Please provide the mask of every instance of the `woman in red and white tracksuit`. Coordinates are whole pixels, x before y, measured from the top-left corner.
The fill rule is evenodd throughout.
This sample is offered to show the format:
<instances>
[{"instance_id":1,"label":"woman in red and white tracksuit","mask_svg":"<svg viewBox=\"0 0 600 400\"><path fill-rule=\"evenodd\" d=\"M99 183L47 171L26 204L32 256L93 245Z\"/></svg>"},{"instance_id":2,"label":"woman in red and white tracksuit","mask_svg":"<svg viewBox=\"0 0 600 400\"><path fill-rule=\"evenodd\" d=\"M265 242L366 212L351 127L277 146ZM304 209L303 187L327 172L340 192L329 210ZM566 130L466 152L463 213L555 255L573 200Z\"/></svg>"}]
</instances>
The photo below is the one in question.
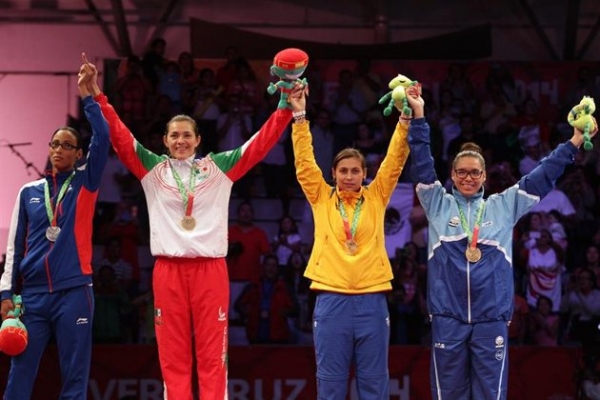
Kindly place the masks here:
<instances>
[{"instance_id":1,"label":"woman in red and white tracksuit","mask_svg":"<svg viewBox=\"0 0 600 400\"><path fill-rule=\"evenodd\" d=\"M120 119L103 94L95 92L95 98L109 124L112 144L121 161L141 182L146 197L150 223L150 250L156 261L153 273L154 316L160 363L165 386L165 399L192 400L192 368L195 355L202 399L227 399L227 339L229 299L229 284L226 264L228 215L229 201L232 185L265 156L278 140L291 118L291 111L287 109L276 110L259 130L239 148L217 154L211 153L201 160L195 157L201 138L194 120L186 115L175 116L168 122L163 139L170 156L153 154L139 143Z\"/></svg>"}]
</instances>

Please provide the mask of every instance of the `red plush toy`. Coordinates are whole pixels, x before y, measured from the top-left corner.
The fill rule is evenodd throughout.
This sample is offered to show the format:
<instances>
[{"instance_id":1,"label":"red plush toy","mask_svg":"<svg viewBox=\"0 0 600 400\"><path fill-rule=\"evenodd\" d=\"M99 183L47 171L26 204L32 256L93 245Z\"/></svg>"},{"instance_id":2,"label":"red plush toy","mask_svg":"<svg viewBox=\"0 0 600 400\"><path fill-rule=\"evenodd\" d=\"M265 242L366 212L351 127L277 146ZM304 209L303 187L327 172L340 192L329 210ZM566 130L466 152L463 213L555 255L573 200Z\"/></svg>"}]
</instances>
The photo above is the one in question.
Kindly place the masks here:
<instances>
[{"instance_id":1,"label":"red plush toy","mask_svg":"<svg viewBox=\"0 0 600 400\"><path fill-rule=\"evenodd\" d=\"M24 351L28 342L28 334L25 325L21 322L19 318L23 311L21 296L13 295L14 310L9 311L6 318L3 322L0 328L0 350L5 353L11 356L16 356Z\"/></svg>"}]
</instances>

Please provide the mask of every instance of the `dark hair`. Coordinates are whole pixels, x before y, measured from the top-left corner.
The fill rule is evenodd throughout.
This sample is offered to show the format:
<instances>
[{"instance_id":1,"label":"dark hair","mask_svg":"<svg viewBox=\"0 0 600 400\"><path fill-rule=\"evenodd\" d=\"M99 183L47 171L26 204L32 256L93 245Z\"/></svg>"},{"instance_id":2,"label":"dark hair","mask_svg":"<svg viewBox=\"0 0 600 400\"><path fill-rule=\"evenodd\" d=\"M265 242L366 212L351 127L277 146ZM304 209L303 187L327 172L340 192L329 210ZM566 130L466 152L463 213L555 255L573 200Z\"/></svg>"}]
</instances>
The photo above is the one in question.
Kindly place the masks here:
<instances>
[{"instance_id":1,"label":"dark hair","mask_svg":"<svg viewBox=\"0 0 600 400\"><path fill-rule=\"evenodd\" d=\"M539 308L540 301L547 301L550 307L550 311L552 311L553 305L553 301L549 297L542 295L541 295L537 298L536 305Z\"/></svg>"},{"instance_id":2,"label":"dark hair","mask_svg":"<svg viewBox=\"0 0 600 400\"><path fill-rule=\"evenodd\" d=\"M237 213L239 213L239 212L243 206L248 205L253 213L254 211L254 209L251 202L246 200L239 202L237 209Z\"/></svg>"},{"instance_id":3,"label":"dark hair","mask_svg":"<svg viewBox=\"0 0 600 400\"><path fill-rule=\"evenodd\" d=\"M482 155L482 150L480 146L473 142L467 142L461 145L458 155L456 155L452 164L454 170L459 159L465 157L469 157L476 158L481 164L484 172L486 168L485 165L485 161Z\"/></svg>"},{"instance_id":4,"label":"dark hair","mask_svg":"<svg viewBox=\"0 0 600 400\"><path fill-rule=\"evenodd\" d=\"M67 126L63 126L56 129L51 136L52 140L56 134L60 131L64 130L69 132L75 136L76 140L77 149L80 149L82 146L83 139L80 133L75 129L71 127Z\"/></svg>"},{"instance_id":5,"label":"dark hair","mask_svg":"<svg viewBox=\"0 0 600 400\"><path fill-rule=\"evenodd\" d=\"M288 214L286 214L279 219L279 224L278 222L279 228L279 235L281 235L283 233L281 229L282 222L287 219L289 219L292 223L292 227L291 232L294 233L298 233L298 228L296 222L293 218L293 217Z\"/></svg>"},{"instance_id":6,"label":"dark hair","mask_svg":"<svg viewBox=\"0 0 600 400\"><path fill-rule=\"evenodd\" d=\"M194 132L197 137L201 136L200 135L196 121L191 117L187 115L183 114L180 114L173 117L167 122L166 127L164 134L165 137L168 133L170 124L176 122L187 122L191 123Z\"/></svg>"}]
</instances>

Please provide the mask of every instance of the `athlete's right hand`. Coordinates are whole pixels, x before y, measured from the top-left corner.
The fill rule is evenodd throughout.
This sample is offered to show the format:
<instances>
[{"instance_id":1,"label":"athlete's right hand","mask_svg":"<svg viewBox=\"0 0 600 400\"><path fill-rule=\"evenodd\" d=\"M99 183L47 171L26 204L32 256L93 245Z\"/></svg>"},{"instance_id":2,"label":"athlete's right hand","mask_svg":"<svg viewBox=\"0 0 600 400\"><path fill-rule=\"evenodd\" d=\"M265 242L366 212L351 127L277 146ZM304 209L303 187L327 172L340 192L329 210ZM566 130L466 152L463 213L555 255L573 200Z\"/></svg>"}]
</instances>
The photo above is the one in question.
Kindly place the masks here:
<instances>
[{"instance_id":1,"label":"athlete's right hand","mask_svg":"<svg viewBox=\"0 0 600 400\"><path fill-rule=\"evenodd\" d=\"M14 310L15 307L13 302L12 299L6 299L1 301L0 312L3 321L4 320L8 317L7 316L8 312Z\"/></svg>"}]
</instances>

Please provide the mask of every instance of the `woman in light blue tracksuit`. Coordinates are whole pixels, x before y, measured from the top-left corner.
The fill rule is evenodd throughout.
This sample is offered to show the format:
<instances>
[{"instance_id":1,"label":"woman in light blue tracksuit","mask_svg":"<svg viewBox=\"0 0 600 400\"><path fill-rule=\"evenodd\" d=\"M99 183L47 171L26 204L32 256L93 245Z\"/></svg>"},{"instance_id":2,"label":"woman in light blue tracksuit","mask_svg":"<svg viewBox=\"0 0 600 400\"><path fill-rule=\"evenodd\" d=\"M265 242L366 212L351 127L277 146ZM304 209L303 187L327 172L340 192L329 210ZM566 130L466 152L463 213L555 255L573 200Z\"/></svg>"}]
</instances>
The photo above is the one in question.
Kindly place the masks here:
<instances>
[{"instance_id":1,"label":"woman in light blue tracksuit","mask_svg":"<svg viewBox=\"0 0 600 400\"><path fill-rule=\"evenodd\" d=\"M409 89L408 101L415 114L409 129L409 143L412 161L411 170L417 194L429 220L428 267L428 308L432 319L431 388L433 400L506 399L508 370L507 329L512 316L514 295L512 261L512 245L513 227L524 214L551 190L567 165L571 164L584 139L582 133L575 129L571 139L560 145L533 170L512 187L483 199L483 185L486 179L485 162L478 146L472 143L464 145L453 161L452 170L453 189L449 194L437 179L430 147L429 126L424 117L424 102L417 92ZM592 137L598 131L596 125Z\"/></svg>"}]
</instances>

